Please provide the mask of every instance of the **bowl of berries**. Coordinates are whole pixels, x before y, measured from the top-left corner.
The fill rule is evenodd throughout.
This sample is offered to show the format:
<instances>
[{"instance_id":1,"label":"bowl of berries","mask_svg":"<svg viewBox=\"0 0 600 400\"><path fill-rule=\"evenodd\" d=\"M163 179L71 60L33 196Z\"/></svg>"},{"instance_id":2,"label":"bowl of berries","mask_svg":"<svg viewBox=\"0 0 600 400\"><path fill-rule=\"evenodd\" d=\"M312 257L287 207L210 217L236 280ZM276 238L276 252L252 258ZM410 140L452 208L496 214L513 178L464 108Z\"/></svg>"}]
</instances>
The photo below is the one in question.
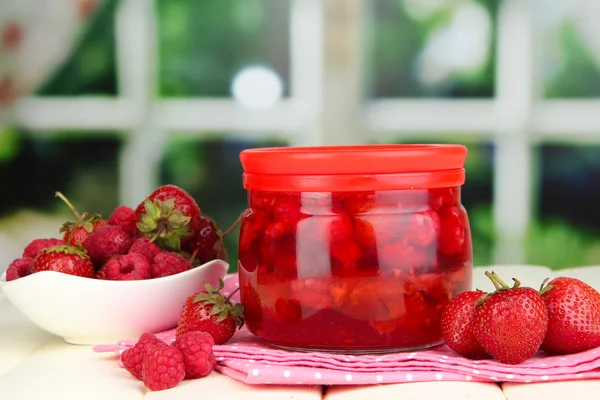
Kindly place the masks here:
<instances>
[{"instance_id":1,"label":"bowl of berries","mask_svg":"<svg viewBox=\"0 0 600 400\"><path fill-rule=\"evenodd\" d=\"M227 253L223 245L224 235L215 221L201 214L199 206L189 193L174 185L166 185L157 189L134 209L124 206L117 207L107 220L98 214L80 213L60 192L56 193L71 209L76 217L75 222L67 222L59 229L61 237L34 239L24 248L22 256L13 261L0 279L0 288L10 302L34 324L72 344L93 344L136 337L145 332L154 333L176 327L182 307L189 296L203 289L207 283L216 287L228 271Z\"/></svg>"}]
</instances>

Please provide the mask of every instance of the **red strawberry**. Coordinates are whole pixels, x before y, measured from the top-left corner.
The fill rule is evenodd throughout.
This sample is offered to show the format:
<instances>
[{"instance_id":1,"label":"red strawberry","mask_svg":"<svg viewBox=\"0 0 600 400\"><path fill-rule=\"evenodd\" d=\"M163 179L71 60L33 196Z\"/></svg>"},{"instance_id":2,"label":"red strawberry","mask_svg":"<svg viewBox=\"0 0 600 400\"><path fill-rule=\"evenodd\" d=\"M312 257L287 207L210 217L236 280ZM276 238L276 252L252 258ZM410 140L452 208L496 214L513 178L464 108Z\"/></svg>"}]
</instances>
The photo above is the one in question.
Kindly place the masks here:
<instances>
[{"instance_id":1,"label":"red strawberry","mask_svg":"<svg viewBox=\"0 0 600 400\"><path fill-rule=\"evenodd\" d=\"M87 240L86 247L90 258L95 266L102 266L112 257L119 255L126 254L131 246L132 240L124 230L117 226L108 225L94 229Z\"/></svg>"},{"instance_id":2,"label":"red strawberry","mask_svg":"<svg viewBox=\"0 0 600 400\"><path fill-rule=\"evenodd\" d=\"M477 341L472 332L472 328L475 311L475 303L483 298L486 293L480 290L464 292L456 296L445 308L441 317L441 327L443 339L449 347L457 353L464 357L472 359L480 359L489 358L489 355Z\"/></svg>"},{"instance_id":3,"label":"red strawberry","mask_svg":"<svg viewBox=\"0 0 600 400\"><path fill-rule=\"evenodd\" d=\"M206 216L200 216L200 222L198 228L184 245L185 250L195 255L200 265L216 259L227 261L228 258L226 249L223 243L223 234L218 224L212 219Z\"/></svg>"},{"instance_id":4,"label":"red strawberry","mask_svg":"<svg viewBox=\"0 0 600 400\"><path fill-rule=\"evenodd\" d=\"M96 278L108 280L137 280L150 279L150 264L146 258L142 255L137 253L124 254L111 259L102 266L96 275Z\"/></svg>"},{"instance_id":5,"label":"red strawberry","mask_svg":"<svg viewBox=\"0 0 600 400\"><path fill-rule=\"evenodd\" d=\"M572 354L600 346L600 293L592 287L578 279L565 277L560 277L552 280L544 286L547 280L543 284L540 292L548 311L549 319L547 334L541 346L542 350L553 353L562 354Z\"/></svg>"},{"instance_id":6,"label":"red strawberry","mask_svg":"<svg viewBox=\"0 0 600 400\"><path fill-rule=\"evenodd\" d=\"M43 271L55 271L78 276L92 278L94 277L94 268L92 263L86 253L72 246L63 245L49 248L42 250L36 257L33 262L32 269L32 273Z\"/></svg>"},{"instance_id":7,"label":"red strawberry","mask_svg":"<svg viewBox=\"0 0 600 400\"><path fill-rule=\"evenodd\" d=\"M86 249L87 241L90 234L97 228L109 224L98 213L91 216L86 213L80 214L70 201L60 192L56 192L55 195L65 202L78 219L75 223L71 222L67 222L62 225L60 232L63 233L63 239L68 244L77 248Z\"/></svg>"},{"instance_id":8,"label":"red strawberry","mask_svg":"<svg viewBox=\"0 0 600 400\"><path fill-rule=\"evenodd\" d=\"M122 228L128 235L132 236L136 236L139 232L137 227L137 223L134 210L129 207L121 205L116 208L109 217L108 224L118 226Z\"/></svg>"},{"instance_id":9,"label":"red strawberry","mask_svg":"<svg viewBox=\"0 0 600 400\"><path fill-rule=\"evenodd\" d=\"M150 267L150 274L152 278L158 278L177 274L191 269L192 267L191 263L180 255L179 254L167 251L163 251L157 255Z\"/></svg>"},{"instance_id":10,"label":"red strawberry","mask_svg":"<svg viewBox=\"0 0 600 400\"><path fill-rule=\"evenodd\" d=\"M6 271L6 281L10 281L30 275L32 273L32 269L33 259L31 258L17 258L10 264Z\"/></svg>"},{"instance_id":11,"label":"red strawberry","mask_svg":"<svg viewBox=\"0 0 600 400\"><path fill-rule=\"evenodd\" d=\"M439 244L438 244L440 252L445 255L455 255L463 252L466 236L466 219L462 210L456 206L449 206L444 208L440 212L440 229Z\"/></svg>"},{"instance_id":12,"label":"red strawberry","mask_svg":"<svg viewBox=\"0 0 600 400\"><path fill-rule=\"evenodd\" d=\"M205 282L205 291L189 296L183 306L176 331L176 336L178 337L193 331L199 331L209 333L213 338L215 344L219 345L228 341L233 335L238 325L240 329L244 322L242 317L243 307L241 304L232 305L230 298L237 290L232 293L226 298L219 292L224 286L223 280L220 280L220 285L218 289Z\"/></svg>"},{"instance_id":13,"label":"red strawberry","mask_svg":"<svg viewBox=\"0 0 600 400\"><path fill-rule=\"evenodd\" d=\"M138 379L142 380L143 361L149 350L156 345L163 342L155 336L149 333L143 333L138 339L137 343L132 347L124 351L121 355L121 360L125 369Z\"/></svg>"},{"instance_id":14,"label":"red strawberry","mask_svg":"<svg viewBox=\"0 0 600 400\"><path fill-rule=\"evenodd\" d=\"M24 248L23 255L24 258L29 258L33 259L40 251L46 248L62 245L68 244L63 240L54 238L50 238L48 239L36 239L32 241Z\"/></svg>"},{"instance_id":15,"label":"red strawberry","mask_svg":"<svg viewBox=\"0 0 600 400\"><path fill-rule=\"evenodd\" d=\"M176 347L170 346L165 343L159 343L152 347L146 355L143 361L142 376L144 384L147 388L153 391L163 390L172 388L178 385L185 377L185 370L184 355Z\"/></svg>"},{"instance_id":16,"label":"red strawberry","mask_svg":"<svg viewBox=\"0 0 600 400\"><path fill-rule=\"evenodd\" d=\"M508 364L519 364L533 356L539 349L547 332L548 322L548 314L544 301L537 290L529 287L520 287L520 282L514 278L515 284L511 289L494 273L485 272L498 290L489 294L482 300L477 303L473 323L473 334L485 351L498 361Z\"/></svg>"},{"instance_id":17,"label":"red strawberry","mask_svg":"<svg viewBox=\"0 0 600 400\"><path fill-rule=\"evenodd\" d=\"M179 250L200 227L201 223L201 211L198 205L191 195L181 188L174 185L166 185L158 188L136 208L135 213L138 228L141 235L153 238L162 249Z\"/></svg>"}]
</instances>

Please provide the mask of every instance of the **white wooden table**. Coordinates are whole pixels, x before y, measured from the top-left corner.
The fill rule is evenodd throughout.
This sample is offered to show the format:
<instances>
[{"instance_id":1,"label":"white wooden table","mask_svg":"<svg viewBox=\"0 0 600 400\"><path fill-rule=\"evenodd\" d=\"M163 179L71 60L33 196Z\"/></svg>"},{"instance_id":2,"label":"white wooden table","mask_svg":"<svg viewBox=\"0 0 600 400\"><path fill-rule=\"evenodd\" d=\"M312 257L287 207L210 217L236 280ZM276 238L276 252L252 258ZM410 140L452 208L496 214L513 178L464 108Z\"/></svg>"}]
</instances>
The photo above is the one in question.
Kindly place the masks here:
<instances>
[{"instance_id":1,"label":"white wooden table","mask_svg":"<svg viewBox=\"0 0 600 400\"><path fill-rule=\"evenodd\" d=\"M600 399L600 380L569 382L553 382L529 384L503 384L464 382L435 382L396 384L364 387L276 386L254 386L246 385L214 372L206 378L187 381L170 390L158 392L150 392L126 371L117 367L114 354L95 354L90 346L77 346L66 344L62 339L46 333L33 325L18 312L0 292L0 400L104 399L121 400L147 399L196 400L200 399L247 400L295 399L300 400L327 399L331 400L424 399L474 399L497 400L566 399ZM504 267L494 266L494 270L501 272L503 277L517 272L525 284L537 285L549 272L543 267ZM597 288L600 288L600 268L572 269L568 274L580 277ZM475 286L490 289L479 270L476 275Z\"/></svg>"}]
</instances>

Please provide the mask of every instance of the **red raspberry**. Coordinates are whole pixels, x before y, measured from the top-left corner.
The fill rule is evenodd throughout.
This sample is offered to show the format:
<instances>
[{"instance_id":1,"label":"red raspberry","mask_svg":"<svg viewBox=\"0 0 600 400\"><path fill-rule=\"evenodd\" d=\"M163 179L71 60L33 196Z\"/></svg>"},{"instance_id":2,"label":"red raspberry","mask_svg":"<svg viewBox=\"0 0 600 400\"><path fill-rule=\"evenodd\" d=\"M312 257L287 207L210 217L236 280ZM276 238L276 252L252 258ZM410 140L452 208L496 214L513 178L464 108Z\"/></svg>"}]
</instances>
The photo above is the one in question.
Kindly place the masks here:
<instances>
[{"instance_id":1,"label":"red raspberry","mask_svg":"<svg viewBox=\"0 0 600 400\"><path fill-rule=\"evenodd\" d=\"M144 333L139 337L135 346L124 351L121 355L121 360L126 370L130 372L135 377L141 380L143 379L142 375L143 363L145 357L149 350L157 344L164 343L154 335L148 333Z\"/></svg>"},{"instance_id":2,"label":"red raspberry","mask_svg":"<svg viewBox=\"0 0 600 400\"><path fill-rule=\"evenodd\" d=\"M134 253L129 253L131 254L121 255L116 257L108 261L98 272L96 276L98 279L113 280L137 280L150 279L150 264L146 258L142 254Z\"/></svg>"},{"instance_id":3,"label":"red raspberry","mask_svg":"<svg viewBox=\"0 0 600 400\"><path fill-rule=\"evenodd\" d=\"M129 253L137 253L143 255L148 261L148 262L152 263L154 259L162 250L154 243L149 241L152 239L146 237L142 237L135 240L129 249Z\"/></svg>"},{"instance_id":4,"label":"red raspberry","mask_svg":"<svg viewBox=\"0 0 600 400\"><path fill-rule=\"evenodd\" d=\"M110 216L108 223L111 225L118 226L124 230L128 235L132 236L136 236L139 232L137 226L137 222L134 210L129 207L121 205L116 208Z\"/></svg>"},{"instance_id":5,"label":"red raspberry","mask_svg":"<svg viewBox=\"0 0 600 400\"><path fill-rule=\"evenodd\" d=\"M15 280L31 274L32 270L33 258L17 258L11 263L6 271L6 280L9 281Z\"/></svg>"},{"instance_id":6,"label":"red raspberry","mask_svg":"<svg viewBox=\"0 0 600 400\"><path fill-rule=\"evenodd\" d=\"M62 245L66 245L66 242L61 239L51 238L49 239L36 239L29 243L25 248L23 254L23 258L29 258L33 259L43 249Z\"/></svg>"},{"instance_id":7,"label":"red raspberry","mask_svg":"<svg viewBox=\"0 0 600 400\"><path fill-rule=\"evenodd\" d=\"M153 391L163 390L172 388L178 385L184 378L186 374L186 370L184 360L184 355L176 347L170 346L165 343L159 343L150 349L144 359L142 373L143 381L146 387Z\"/></svg>"},{"instance_id":8,"label":"red raspberry","mask_svg":"<svg viewBox=\"0 0 600 400\"><path fill-rule=\"evenodd\" d=\"M209 333L197 331L192 331L178 337L172 345L184 355L185 373L185 379L194 379L204 377L212 372L216 365L216 361L212 349L214 342L213 338Z\"/></svg>"},{"instance_id":9,"label":"red raspberry","mask_svg":"<svg viewBox=\"0 0 600 400\"><path fill-rule=\"evenodd\" d=\"M191 269L192 267L190 262L181 256L175 253L167 251L163 251L154 258L150 268L150 273L152 278L156 278L168 276L183 272Z\"/></svg>"},{"instance_id":10,"label":"red raspberry","mask_svg":"<svg viewBox=\"0 0 600 400\"><path fill-rule=\"evenodd\" d=\"M94 229L86 241L86 247L90 258L96 266L103 266L111 257L127 253L132 243L132 241L128 234L121 228L117 226L108 225Z\"/></svg>"}]
</instances>

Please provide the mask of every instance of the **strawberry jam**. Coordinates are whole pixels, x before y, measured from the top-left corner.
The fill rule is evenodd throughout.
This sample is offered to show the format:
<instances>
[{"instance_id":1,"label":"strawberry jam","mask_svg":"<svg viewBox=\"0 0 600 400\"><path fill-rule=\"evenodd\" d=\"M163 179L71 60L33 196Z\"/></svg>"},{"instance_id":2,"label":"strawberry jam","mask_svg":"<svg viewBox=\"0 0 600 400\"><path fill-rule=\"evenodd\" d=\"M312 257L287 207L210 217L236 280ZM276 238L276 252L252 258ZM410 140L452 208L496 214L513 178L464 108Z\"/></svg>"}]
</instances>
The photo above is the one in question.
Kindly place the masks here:
<instances>
[{"instance_id":1,"label":"strawberry jam","mask_svg":"<svg viewBox=\"0 0 600 400\"><path fill-rule=\"evenodd\" d=\"M461 146L383 145L332 147L255 149L243 152L244 184L249 194L249 206L243 216L239 242L239 266L240 291L247 326L252 333L273 345L292 349L358 353L388 352L430 347L441 343L440 319L443 308L455 296L472 288L472 251L467 213L460 202L460 186L464 181L463 165L467 150Z\"/></svg>"}]
</instances>

